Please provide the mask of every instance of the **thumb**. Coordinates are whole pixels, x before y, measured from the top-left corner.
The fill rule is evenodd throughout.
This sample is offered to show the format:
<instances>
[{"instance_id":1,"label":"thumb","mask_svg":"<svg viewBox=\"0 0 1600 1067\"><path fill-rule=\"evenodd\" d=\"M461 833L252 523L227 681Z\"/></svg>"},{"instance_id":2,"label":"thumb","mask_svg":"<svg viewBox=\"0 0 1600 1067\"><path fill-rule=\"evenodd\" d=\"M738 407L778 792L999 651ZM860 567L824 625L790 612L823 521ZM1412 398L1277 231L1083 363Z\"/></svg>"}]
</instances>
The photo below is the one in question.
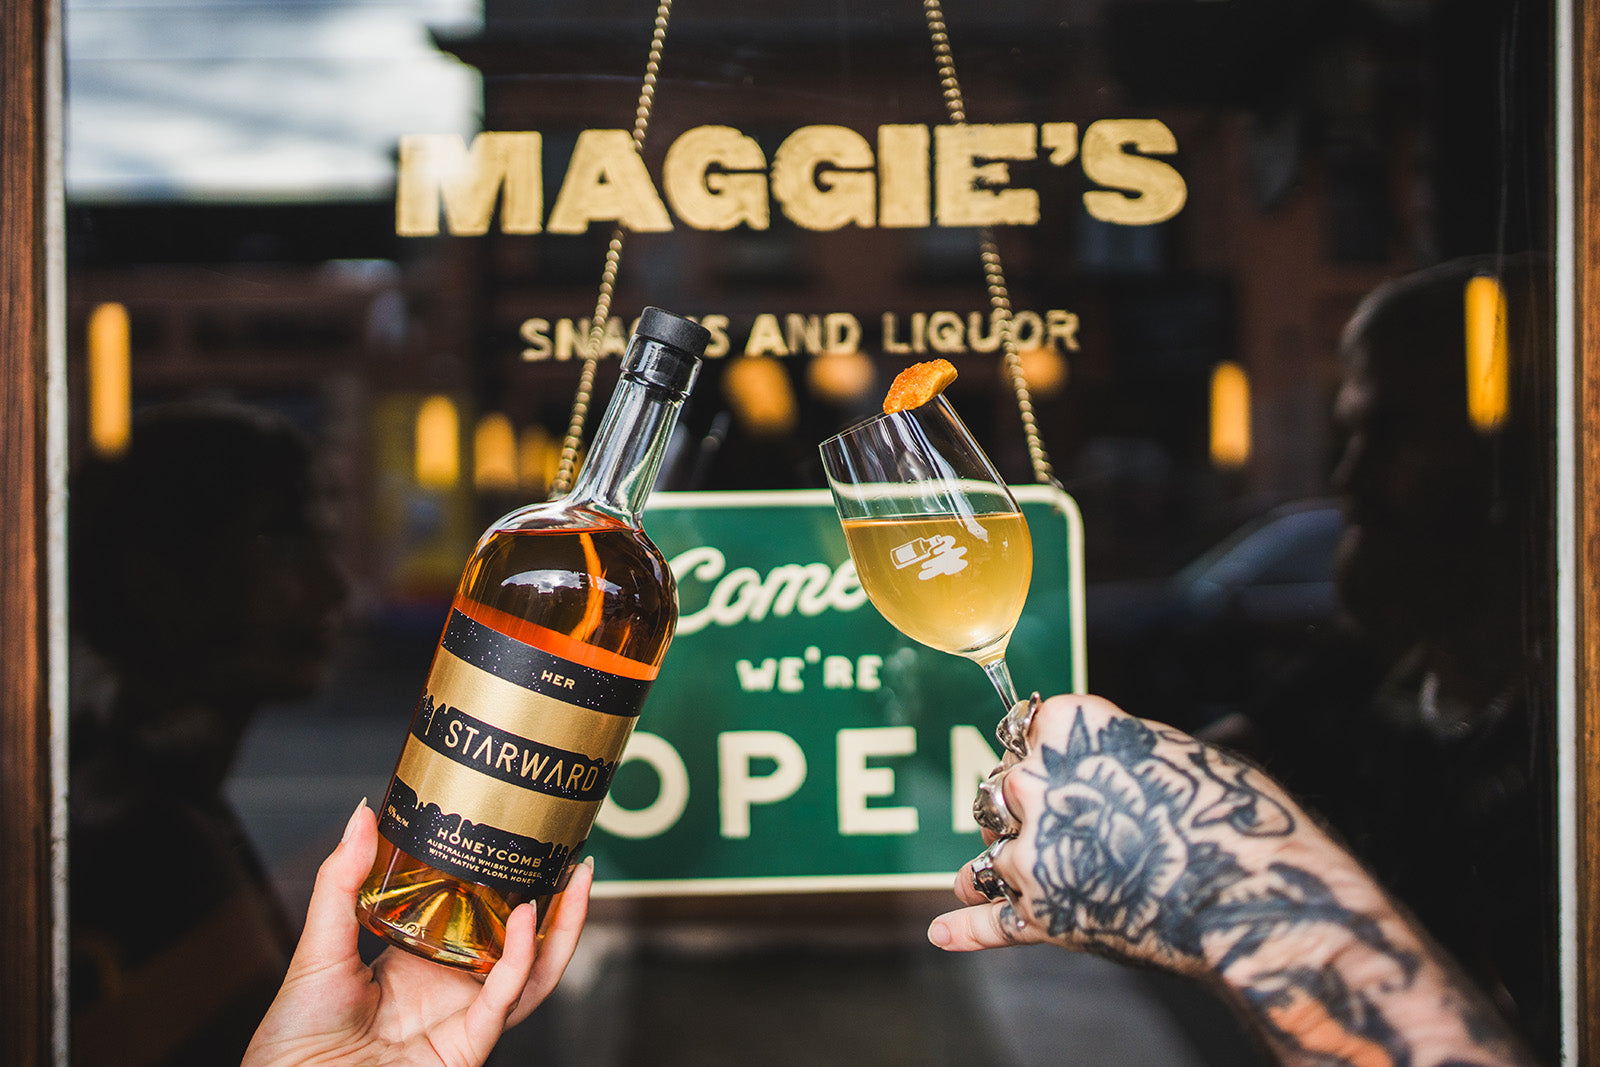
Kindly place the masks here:
<instances>
[{"instance_id":1,"label":"thumb","mask_svg":"<svg viewBox=\"0 0 1600 1067\"><path fill-rule=\"evenodd\" d=\"M945 951L962 952L1013 945L1038 943L1047 940L1043 931L1031 924L1022 924L1011 902L1002 899L961 909L938 916L931 922L928 933L929 941Z\"/></svg>"},{"instance_id":2,"label":"thumb","mask_svg":"<svg viewBox=\"0 0 1600 1067\"><path fill-rule=\"evenodd\" d=\"M356 957L359 928L355 916L357 893L375 859L377 848L376 816L363 799L348 821L341 841L319 869L308 908L305 926L291 963L291 971L320 968Z\"/></svg>"}]
</instances>

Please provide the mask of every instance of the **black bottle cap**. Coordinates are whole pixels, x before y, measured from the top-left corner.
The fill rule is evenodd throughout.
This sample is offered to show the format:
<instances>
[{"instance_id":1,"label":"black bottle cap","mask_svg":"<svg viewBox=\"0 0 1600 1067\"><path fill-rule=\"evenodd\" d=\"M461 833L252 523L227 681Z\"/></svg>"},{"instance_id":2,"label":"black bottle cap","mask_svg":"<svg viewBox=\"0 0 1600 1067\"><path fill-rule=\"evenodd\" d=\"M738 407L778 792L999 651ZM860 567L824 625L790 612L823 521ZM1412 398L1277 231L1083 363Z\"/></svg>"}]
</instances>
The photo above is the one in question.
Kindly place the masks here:
<instances>
[{"instance_id":1,"label":"black bottle cap","mask_svg":"<svg viewBox=\"0 0 1600 1067\"><path fill-rule=\"evenodd\" d=\"M623 367L624 374L685 395L691 390L698 373L701 357L711 338L708 330L689 319L655 307L647 307L640 316Z\"/></svg>"},{"instance_id":2,"label":"black bottle cap","mask_svg":"<svg viewBox=\"0 0 1600 1067\"><path fill-rule=\"evenodd\" d=\"M635 328L636 335L672 346L698 358L702 355L710 340L710 332L692 320L656 307L646 307L642 313Z\"/></svg>"}]
</instances>

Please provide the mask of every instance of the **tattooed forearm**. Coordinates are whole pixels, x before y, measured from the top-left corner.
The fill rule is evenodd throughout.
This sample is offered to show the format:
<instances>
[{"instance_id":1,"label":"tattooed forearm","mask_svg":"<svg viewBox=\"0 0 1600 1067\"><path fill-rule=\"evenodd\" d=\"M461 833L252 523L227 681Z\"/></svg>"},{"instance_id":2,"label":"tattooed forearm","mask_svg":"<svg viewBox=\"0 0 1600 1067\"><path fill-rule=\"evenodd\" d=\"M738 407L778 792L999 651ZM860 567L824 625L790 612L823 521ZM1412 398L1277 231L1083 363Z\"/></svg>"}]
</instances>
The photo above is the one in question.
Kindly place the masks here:
<instances>
[{"instance_id":1,"label":"tattooed forearm","mask_svg":"<svg viewBox=\"0 0 1600 1067\"><path fill-rule=\"evenodd\" d=\"M1095 729L1080 706L1063 745L1043 744L1019 770L1039 780L1043 801L1033 826L1033 917L1055 938L1098 952L1212 975L1221 980L1287 1062L1311 1064L1433 1065L1446 1062L1527 1063L1501 1023L1465 1008L1480 1001L1414 934L1361 869L1321 833L1255 768L1213 747L1129 717L1114 716Z\"/></svg>"},{"instance_id":2,"label":"tattooed forearm","mask_svg":"<svg viewBox=\"0 0 1600 1067\"><path fill-rule=\"evenodd\" d=\"M1209 911L1203 924L1209 932L1237 935L1237 939L1217 963L1218 970L1226 971L1234 964L1255 954L1271 938L1294 928L1309 930L1325 923L1337 927L1396 965L1408 983L1415 977L1419 964L1416 955L1393 946L1373 918L1343 906L1324 882L1308 872L1287 864L1271 863L1267 870L1269 878L1262 894L1220 903Z\"/></svg>"},{"instance_id":3,"label":"tattooed forearm","mask_svg":"<svg viewBox=\"0 0 1600 1067\"><path fill-rule=\"evenodd\" d=\"M1338 974L1327 968L1291 968L1263 977L1242 994L1251 1011L1268 1031L1274 1044L1331 1063L1388 1064L1409 1067L1412 1058L1404 1042L1369 998L1351 991Z\"/></svg>"}]
</instances>

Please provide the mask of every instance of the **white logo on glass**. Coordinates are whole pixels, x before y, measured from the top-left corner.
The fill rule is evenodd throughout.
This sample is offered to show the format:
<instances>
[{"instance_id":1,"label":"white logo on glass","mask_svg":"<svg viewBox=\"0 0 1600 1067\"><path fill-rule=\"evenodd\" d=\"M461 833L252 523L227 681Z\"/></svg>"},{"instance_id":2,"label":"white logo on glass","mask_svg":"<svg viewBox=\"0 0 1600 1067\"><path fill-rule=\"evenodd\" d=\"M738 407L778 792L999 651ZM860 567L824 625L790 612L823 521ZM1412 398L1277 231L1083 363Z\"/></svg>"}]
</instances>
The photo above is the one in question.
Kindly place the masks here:
<instances>
[{"instance_id":1,"label":"white logo on glass","mask_svg":"<svg viewBox=\"0 0 1600 1067\"><path fill-rule=\"evenodd\" d=\"M954 575L967 568L966 547L957 548L954 537L946 535L939 535L929 538L918 538L896 547L890 553L891 559L898 570L920 562L919 580L928 580L939 575Z\"/></svg>"}]
</instances>

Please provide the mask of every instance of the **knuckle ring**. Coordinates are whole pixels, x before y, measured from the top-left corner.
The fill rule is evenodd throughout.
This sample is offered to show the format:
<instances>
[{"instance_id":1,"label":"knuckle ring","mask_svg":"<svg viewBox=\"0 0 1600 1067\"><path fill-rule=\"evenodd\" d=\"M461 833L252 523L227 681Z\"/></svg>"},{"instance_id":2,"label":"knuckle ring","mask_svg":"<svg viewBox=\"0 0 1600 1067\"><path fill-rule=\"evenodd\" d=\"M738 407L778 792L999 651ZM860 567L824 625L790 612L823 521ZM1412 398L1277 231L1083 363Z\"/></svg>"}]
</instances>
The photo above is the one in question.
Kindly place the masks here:
<instances>
[{"instance_id":1,"label":"knuckle ring","mask_svg":"<svg viewBox=\"0 0 1600 1067\"><path fill-rule=\"evenodd\" d=\"M1002 767L997 769L979 786L973 805L973 817L979 826L1003 837L1015 835L1020 829L1020 823L1007 804L1004 794L1002 778L1006 768Z\"/></svg>"},{"instance_id":2,"label":"knuckle ring","mask_svg":"<svg viewBox=\"0 0 1600 1067\"><path fill-rule=\"evenodd\" d=\"M1027 734L1034 716L1042 702L1040 694L1034 691L1026 701L1019 701L1002 719L996 729L996 737L1006 749L1020 758L1025 758L1028 754Z\"/></svg>"},{"instance_id":3,"label":"knuckle ring","mask_svg":"<svg viewBox=\"0 0 1600 1067\"><path fill-rule=\"evenodd\" d=\"M1012 907L1015 917L1016 929L1021 930L1025 925L1022 915L1022 905L1021 894L996 873L996 879L1000 893ZM1015 834L1000 837L991 844L986 854L990 857L991 869L993 861L997 860L1003 847L1014 838Z\"/></svg>"},{"instance_id":4,"label":"knuckle ring","mask_svg":"<svg viewBox=\"0 0 1600 1067\"><path fill-rule=\"evenodd\" d=\"M971 863L971 879L973 888L988 900L998 899L1004 894L1003 881L993 867L992 854L986 850Z\"/></svg>"},{"instance_id":5,"label":"knuckle ring","mask_svg":"<svg viewBox=\"0 0 1600 1067\"><path fill-rule=\"evenodd\" d=\"M994 869L994 863L1004 843L1011 838L1002 836L971 862L971 879L973 888L987 899L993 901L1003 897L1016 906L1019 897L1015 891Z\"/></svg>"}]
</instances>

